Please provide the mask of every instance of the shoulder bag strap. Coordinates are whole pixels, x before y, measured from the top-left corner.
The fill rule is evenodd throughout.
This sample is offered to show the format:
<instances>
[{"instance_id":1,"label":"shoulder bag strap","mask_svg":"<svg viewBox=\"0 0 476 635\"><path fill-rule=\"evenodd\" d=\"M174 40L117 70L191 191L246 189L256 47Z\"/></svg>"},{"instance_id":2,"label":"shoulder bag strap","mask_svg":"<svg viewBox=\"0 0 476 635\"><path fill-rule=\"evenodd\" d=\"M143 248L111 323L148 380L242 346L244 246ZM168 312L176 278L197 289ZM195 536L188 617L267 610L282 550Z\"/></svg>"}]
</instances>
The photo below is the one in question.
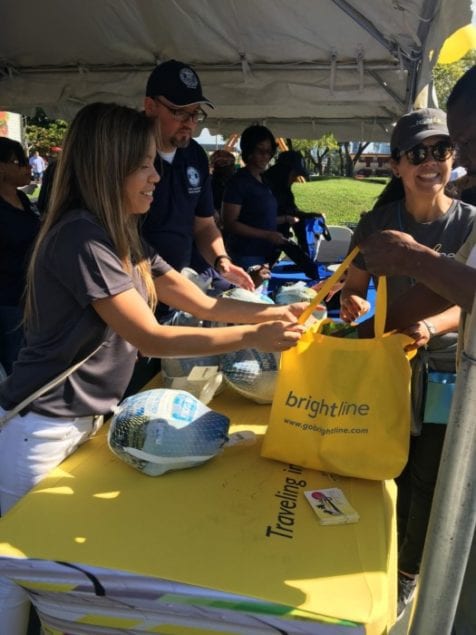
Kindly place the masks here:
<instances>
[{"instance_id":1,"label":"shoulder bag strap","mask_svg":"<svg viewBox=\"0 0 476 635\"><path fill-rule=\"evenodd\" d=\"M100 349L102 345L102 342L98 347L93 350L89 355L64 371L52 380L35 391L18 404L12 409L6 412L0 419L0 430L9 421L35 400L50 390L58 385L74 372Z\"/></svg>"}]
</instances>

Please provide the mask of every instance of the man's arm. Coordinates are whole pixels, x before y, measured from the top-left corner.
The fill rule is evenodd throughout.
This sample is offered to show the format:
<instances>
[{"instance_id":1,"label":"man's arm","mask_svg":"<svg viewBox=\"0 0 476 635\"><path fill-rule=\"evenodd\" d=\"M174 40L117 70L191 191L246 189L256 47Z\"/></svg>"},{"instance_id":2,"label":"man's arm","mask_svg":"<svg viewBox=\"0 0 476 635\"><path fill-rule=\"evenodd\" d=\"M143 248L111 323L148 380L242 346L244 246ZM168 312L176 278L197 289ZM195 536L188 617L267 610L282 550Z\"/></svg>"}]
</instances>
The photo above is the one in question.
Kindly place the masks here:
<instances>
[{"instance_id":1,"label":"man's arm","mask_svg":"<svg viewBox=\"0 0 476 635\"><path fill-rule=\"evenodd\" d=\"M412 317L410 323L443 310L452 304L460 305L466 312L471 312L476 289L476 269L440 254L416 242L410 235L395 231L388 230L373 234L359 245L364 256L367 269L375 275L404 275L412 277L429 289L425 292L420 285L415 286L406 295L399 298L399 304L407 305L400 309Z\"/></svg>"},{"instance_id":2,"label":"man's arm","mask_svg":"<svg viewBox=\"0 0 476 635\"><path fill-rule=\"evenodd\" d=\"M194 237L196 245L201 255L210 265L214 266L219 273L230 282L248 290L254 290L254 284L250 276L240 267L232 263L231 259L224 258L217 262L218 256L223 256L227 254L222 235L219 230L216 224L213 216L205 217L196 216L195 220Z\"/></svg>"},{"instance_id":3,"label":"man's arm","mask_svg":"<svg viewBox=\"0 0 476 635\"><path fill-rule=\"evenodd\" d=\"M205 217L195 217L194 239L201 256L212 266L217 256L227 253L224 244L222 236L216 224L213 216Z\"/></svg>"}]
</instances>

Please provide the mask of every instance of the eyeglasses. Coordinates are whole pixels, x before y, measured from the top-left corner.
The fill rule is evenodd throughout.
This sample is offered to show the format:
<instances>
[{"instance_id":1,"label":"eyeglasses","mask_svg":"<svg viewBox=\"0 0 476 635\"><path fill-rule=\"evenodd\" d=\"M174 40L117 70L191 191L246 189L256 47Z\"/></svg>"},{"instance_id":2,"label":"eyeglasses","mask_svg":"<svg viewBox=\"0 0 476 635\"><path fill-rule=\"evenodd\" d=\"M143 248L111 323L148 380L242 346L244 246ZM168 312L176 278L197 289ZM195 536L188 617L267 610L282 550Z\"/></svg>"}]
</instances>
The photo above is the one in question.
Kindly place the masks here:
<instances>
[{"instance_id":1,"label":"eyeglasses","mask_svg":"<svg viewBox=\"0 0 476 635\"><path fill-rule=\"evenodd\" d=\"M184 123L190 120L194 123L201 123L205 121L207 117L207 113L200 109L197 110L193 113L183 109L171 107L156 97L156 100L168 110L177 121Z\"/></svg>"},{"instance_id":2,"label":"eyeglasses","mask_svg":"<svg viewBox=\"0 0 476 635\"><path fill-rule=\"evenodd\" d=\"M413 165L419 165L426 161L430 154L435 161L442 162L446 161L453 155L455 148L449 141L441 141L433 145L427 145L419 144L408 150L400 153L400 157L405 155L408 161Z\"/></svg>"}]
</instances>

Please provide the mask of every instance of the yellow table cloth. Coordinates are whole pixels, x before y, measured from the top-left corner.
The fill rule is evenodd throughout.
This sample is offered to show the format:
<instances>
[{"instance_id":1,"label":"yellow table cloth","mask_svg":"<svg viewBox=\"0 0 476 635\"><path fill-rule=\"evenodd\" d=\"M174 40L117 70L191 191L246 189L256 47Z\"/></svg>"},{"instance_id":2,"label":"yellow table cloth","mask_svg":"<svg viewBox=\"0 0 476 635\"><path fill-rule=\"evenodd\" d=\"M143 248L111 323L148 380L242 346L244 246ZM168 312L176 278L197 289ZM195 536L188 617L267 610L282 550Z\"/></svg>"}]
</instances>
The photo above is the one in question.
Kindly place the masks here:
<instances>
[{"instance_id":1,"label":"yellow table cloth","mask_svg":"<svg viewBox=\"0 0 476 635\"><path fill-rule=\"evenodd\" d=\"M104 429L41 482L0 520L0 575L8 575L29 590L49 592L71 591L75 584L63 587L41 583L41 561L58 561L134 574L129 591L139 609L141 600L134 595L134 580L147 577L190 585L262 601L273 612L297 625L301 619L310 630L285 632L341 633L331 627L347 621L350 635L353 624L368 635L382 635L394 621L396 601L396 562L393 482L378 482L338 477L261 458L260 447L270 407L255 404L227 389L209 405L232 419L231 431L251 429L259 436L255 445L229 447L205 465L153 478L143 475L119 460L109 451ZM340 487L361 518L356 524L322 527L302 492L323 487ZM183 633L258 633L263 631L217 630L181 626L177 631L169 622L128 625L128 632ZM100 598L95 597L91 614L83 618L83 624L98 622L97 630L67 632L120 633L122 627L118 621L113 630L100 630ZM33 575L15 576L15 565L25 564L27 558ZM295 501L295 506L284 503L285 499ZM51 627L48 633L61 633Z\"/></svg>"}]
</instances>

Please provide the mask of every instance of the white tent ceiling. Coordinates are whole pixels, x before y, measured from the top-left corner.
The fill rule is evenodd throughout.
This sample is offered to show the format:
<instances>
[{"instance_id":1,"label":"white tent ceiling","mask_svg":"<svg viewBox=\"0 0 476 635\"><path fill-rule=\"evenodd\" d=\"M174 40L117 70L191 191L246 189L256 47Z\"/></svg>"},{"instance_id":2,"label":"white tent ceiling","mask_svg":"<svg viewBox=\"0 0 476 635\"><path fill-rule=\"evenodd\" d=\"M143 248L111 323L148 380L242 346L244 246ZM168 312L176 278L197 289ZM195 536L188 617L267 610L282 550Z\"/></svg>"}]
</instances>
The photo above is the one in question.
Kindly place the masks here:
<instances>
[{"instance_id":1,"label":"white tent ceiling","mask_svg":"<svg viewBox=\"0 0 476 635\"><path fill-rule=\"evenodd\" d=\"M385 140L392 121L410 108L416 96L429 80L438 52L447 36L471 20L470 0L16 0L3 0L0 30L0 107L30 115L39 105L52 117L70 118L83 104L98 100L113 100L141 108L147 76L158 61L174 58L190 63L198 70L206 96L217 105L206 122L212 133L240 131L252 121L265 122L276 135L315 138L329 131L342 139Z\"/></svg>"}]
</instances>

